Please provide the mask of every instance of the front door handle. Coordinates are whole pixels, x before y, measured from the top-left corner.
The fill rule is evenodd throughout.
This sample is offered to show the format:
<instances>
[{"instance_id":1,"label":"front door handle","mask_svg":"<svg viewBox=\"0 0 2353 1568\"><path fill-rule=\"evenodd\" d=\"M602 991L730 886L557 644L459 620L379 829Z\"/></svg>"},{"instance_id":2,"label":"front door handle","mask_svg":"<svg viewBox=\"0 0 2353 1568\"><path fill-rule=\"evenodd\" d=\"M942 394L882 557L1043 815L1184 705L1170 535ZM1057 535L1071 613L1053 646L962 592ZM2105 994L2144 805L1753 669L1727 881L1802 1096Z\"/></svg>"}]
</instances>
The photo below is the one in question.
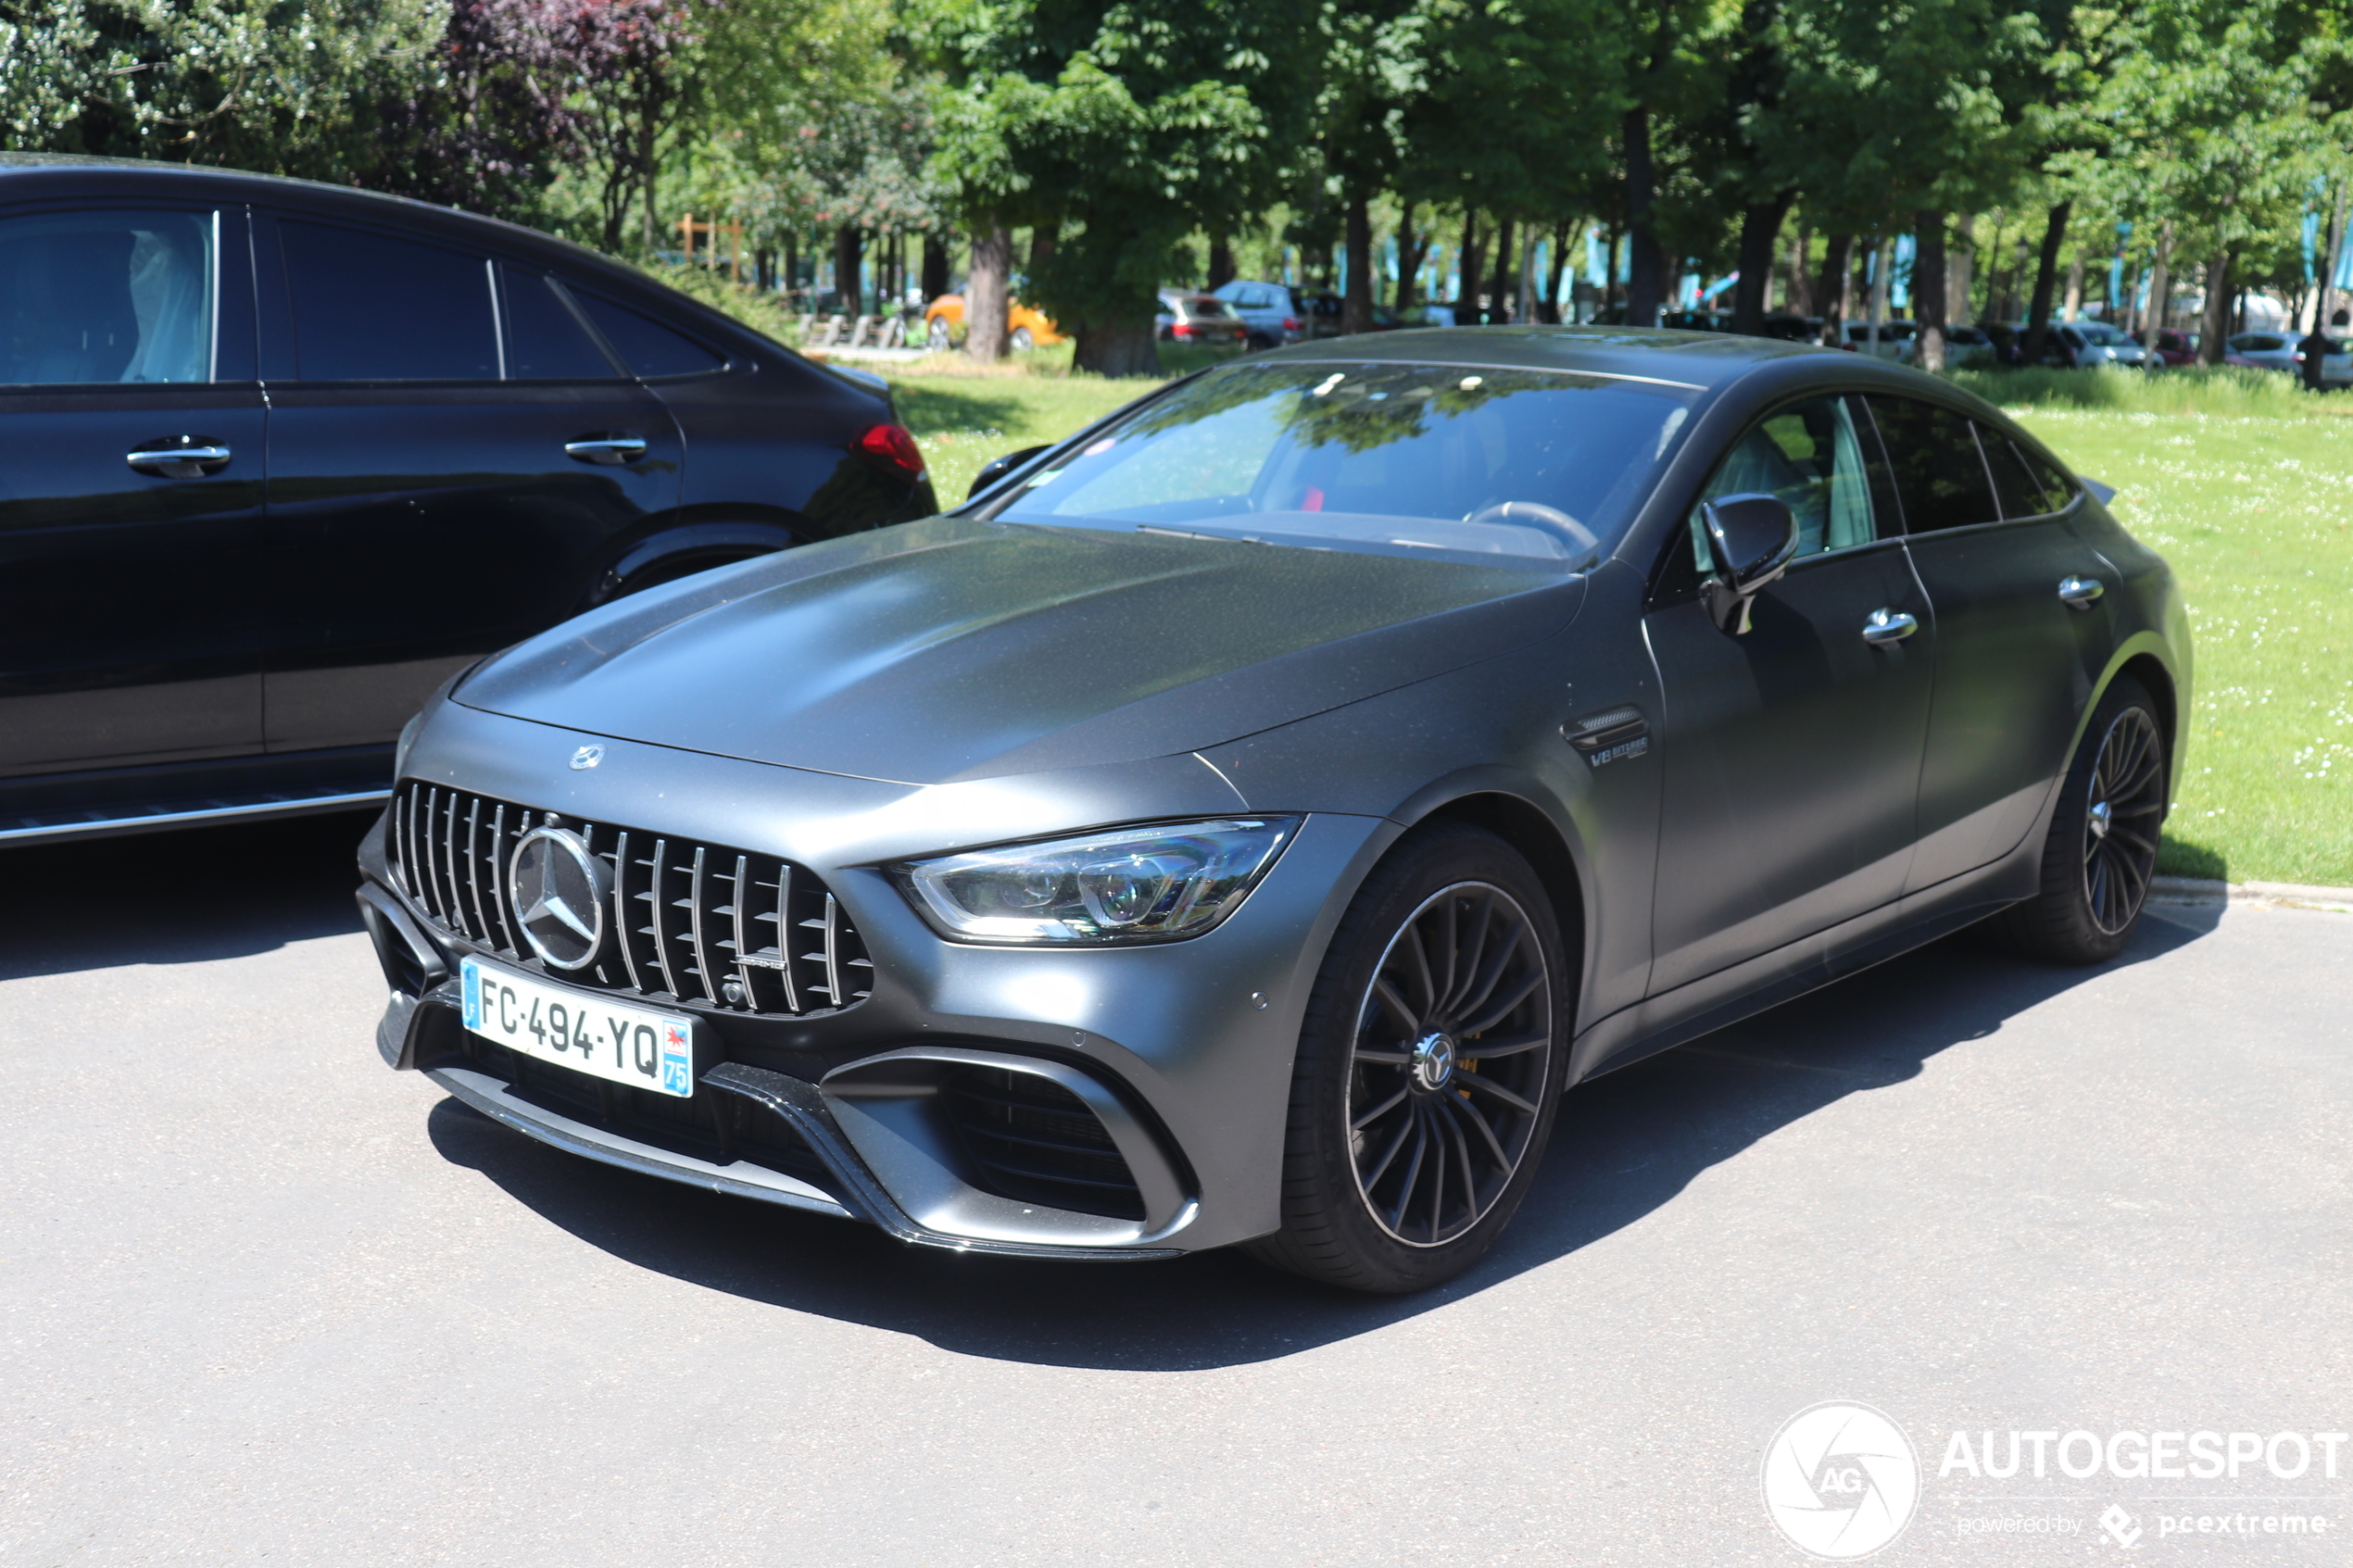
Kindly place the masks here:
<instances>
[{"instance_id":1,"label":"front door handle","mask_svg":"<svg viewBox=\"0 0 2353 1568\"><path fill-rule=\"evenodd\" d=\"M1873 612L1866 621L1862 633L1865 642L1875 646L1892 645L1913 635L1919 629L1917 618L1908 613L1881 608Z\"/></svg>"},{"instance_id":2,"label":"front door handle","mask_svg":"<svg viewBox=\"0 0 2353 1568\"><path fill-rule=\"evenodd\" d=\"M606 466L619 466L633 462L645 457L648 443L642 437L623 433L612 433L584 436L566 443L564 448L567 454L577 460Z\"/></svg>"},{"instance_id":3,"label":"front door handle","mask_svg":"<svg viewBox=\"0 0 2353 1568\"><path fill-rule=\"evenodd\" d=\"M2085 611L2105 594L2104 584L2099 579L2070 575L2061 580L2057 586L2057 594L2060 599L2071 608Z\"/></svg>"},{"instance_id":4,"label":"front door handle","mask_svg":"<svg viewBox=\"0 0 2353 1568\"><path fill-rule=\"evenodd\" d=\"M126 463L135 471L155 477L184 480L204 477L222 471L233 457L231 446L205 436L178 436L144 443L126 454Z\"/></svg>"}]
</instances>

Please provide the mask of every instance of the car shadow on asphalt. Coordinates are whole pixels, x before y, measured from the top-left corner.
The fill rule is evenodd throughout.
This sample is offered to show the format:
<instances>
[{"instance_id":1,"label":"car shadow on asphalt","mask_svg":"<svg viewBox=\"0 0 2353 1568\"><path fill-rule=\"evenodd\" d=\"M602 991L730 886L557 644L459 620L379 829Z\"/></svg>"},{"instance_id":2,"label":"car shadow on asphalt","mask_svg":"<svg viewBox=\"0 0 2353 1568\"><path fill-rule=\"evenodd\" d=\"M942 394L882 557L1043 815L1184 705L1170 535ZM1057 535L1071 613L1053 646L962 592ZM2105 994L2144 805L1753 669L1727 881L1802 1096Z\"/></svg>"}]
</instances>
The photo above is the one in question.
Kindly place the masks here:
<instances>
[{"instance_id":1,"label":"car shadow on asphalt","mask_svg":"<svg viewBox=\"0 0 2353 1568\"><path fill-rule=\"evenodd\" d=\"M1669 1204L1701 1173L1780 1129L1844 1098L1913 1079L1931 1056L1994 1036L2011 1017L2114 968L2151 960L2197 939L2212 920L2145 920L2125 957L2105 969L2054 968L1996 954L1963 936L1934 944L1741 1023L1592 1081L1573 1092L1529 1197L1494 1250L1458 1281L1409 1298L1365 1298L1279 1275L1228 1249L1151 1263L1048 1263L906 1247L868 1227L703 1192L569 1157L509 1131L449 1099L432 1109L427 1128L437 1149L579 1239L644 1268L758 1302L918 1336L947 1350L978 1357L1088 1369L1187 1371L1275 1360L1433 1311L1567 1256Z\"/></svg>"},{"instance_id":2,"label":"car shadow on asphalt","mask_svg":"<svg viewBox=\"0 0 2353 1568\"><path fill-rule=\"evenodd\" d=\"M271 951L288 943L358 931L356 852L374 813L339 812L300 819L0 850L0 980L132 965L200 962Z\"/></svg>"}]
</instances>

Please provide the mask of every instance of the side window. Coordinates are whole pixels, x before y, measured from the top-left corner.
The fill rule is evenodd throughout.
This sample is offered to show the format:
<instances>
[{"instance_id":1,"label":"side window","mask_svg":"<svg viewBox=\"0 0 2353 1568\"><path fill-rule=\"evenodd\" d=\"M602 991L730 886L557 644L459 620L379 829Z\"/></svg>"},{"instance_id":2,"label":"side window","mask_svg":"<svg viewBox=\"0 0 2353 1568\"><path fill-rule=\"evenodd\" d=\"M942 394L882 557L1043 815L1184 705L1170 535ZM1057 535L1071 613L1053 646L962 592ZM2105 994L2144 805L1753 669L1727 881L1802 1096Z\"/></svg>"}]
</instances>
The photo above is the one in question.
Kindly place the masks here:
<instances>
[{"instance_id":1,"label":"side window","mask_svg":"<svg viewBox=\"0 0 2353 1568\"><path fill-rule=\"evenodd\" d=\"M725 361L710 348L638 312L587 293L575 291L573 295L616 353L635 375L648 379L707 372L722 368Z\"/></svg>"},{"instance_id":2,"label":"side window","mask_svg":"<svg viewBox=\"0 0 2353 1568\"><path fill-rule=\"evenodd\" d=\"M2048 515L2064 509L2072 497L2073 488L2046 462L1994 430L1980 424L1976 432L1993 473L2005 520Z\"/></svg>"},{"instance_id":3,"label":"side window","mask_svg":"<svg viewBox=\"0 0 2353 1568\"><path fill-rule=\"evenodd\" d=\"M505 306L505 343L508 376L518 379L581 380L617 380L618 374L601 348L598 346L548 278L504 265L499 269Z\"/></svg>"},{"instance_id":4,"label":"side window","mask_svg":"<svg viewBox=\"0 0 2353 1568\"><path fill-rule=\"evenodd\" d=\"M23 215L0 220L0 383L16 385L205 382L213 377L215 282L214 216L208 212L117 210Z\"/></svg>"},{"instance_id":5,"label":"side window","mask_svg":"<svg viewBox=\"0 0 2353 1568\"><path fill-rule=\"evenodd\" d=\"M2001 516L1970 420L1954 410L1911 398L1874 395L1868 399L1891 465L1906 531L1918 533L1998 521Z\"/></svg>"},{"instance_id":6,"label":"side window","mask_svg":"<svg viewBox=\"0 0 2353 1568\"><path fill-rule=\"evenodd\" d=\"M1733 446L1703 493L1702 502L1730 495L1762 493L1774 495L1789 506L1799 526L1799 558L1869 542L1876 537L1860 440L1847 397L1816 397L1777 410L1752 427ZM1696 567L1703 571L1714 570L1704 522L1695 506L1690 519Z\"/></svg>"},{"instance_id":7,"label":"side window","mask_svg":"<svg viewBox=\"0 0 2353 1568\"><path fill-rule=\"evenodd\" d=\"M470 381L499 379L501 369L488 262L480 257L356 229L284 219L279 224L292 307L298 378L307 381Z\"/></svg>"}]
</instances>

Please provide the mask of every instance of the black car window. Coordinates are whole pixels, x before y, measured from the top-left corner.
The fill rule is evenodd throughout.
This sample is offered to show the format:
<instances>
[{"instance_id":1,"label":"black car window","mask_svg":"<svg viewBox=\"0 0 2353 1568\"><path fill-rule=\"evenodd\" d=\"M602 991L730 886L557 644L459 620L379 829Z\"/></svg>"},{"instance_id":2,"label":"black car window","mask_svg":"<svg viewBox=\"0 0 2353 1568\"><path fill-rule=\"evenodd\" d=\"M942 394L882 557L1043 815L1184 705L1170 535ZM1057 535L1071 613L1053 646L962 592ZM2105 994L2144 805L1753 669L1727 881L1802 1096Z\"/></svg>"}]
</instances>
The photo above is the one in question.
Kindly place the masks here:
<instances>
[{"instance_id":1,"label":"black car window","mask_svg":"<svg viewBox=\"0 0 2353 1568\"><path fill-rule=\"evenodd\" d=\"M652 379L706 372L722 368L724 358L699 343L633 309L583 291L575 291L573 295L624 364L639 378Z\"/></svg>"},{"instance_id":2,"label":"black car window","mask_svg":"<svg viewBox=\"0 0 2353 1568\"><path fill-rule=\"evenodd\" d=\"M508 376L517 379L610 380L619 374L547 277L509 267L501 267L505 310L505 337Z\"/></svg>"},{"instance_id":3,"label":"black car window","mask_svg":"<svg viewBox=\"0 0 2353 1568\"><path fill-rule=\"evenodd\" d=\"M1994 477L2004 519L2013 519L2047 515L2063 509L2071 498L2072 487L2048 464L1991 428L1980 424L1976 432Z\"/></svg>"},{"instance_id":4,"label":"black car window","mask_svg":"<svg viewBox=\"0 0 2353 1568\"><path fill-rule=\"evenodd\" d=\"M1970 420L1957 412L1913 398L1874 395L1868 399L1891 465L1907 532L1918 533L1998 521L2000 514Z\"/></svg>"},{"instance_id":5,"label":"black car window","mask_svg":"<svg viewBox=\"0 0 2353 1568\"><path fill-rule=\"evenodd\" d=\"M279 223L293 312L297 374L304 381L472 381L498 379L502 370L487 259L371 231L288 220Z\"/></svg>"},{"instance_id":6,"label":"black car window","mask_svg":"<svg viewBox=\"0 0 2353 1568\"><path fill-rule=\"evenodd\" d=\"M0 384L49 384L204 382L212 379L215 247L213 213L120 209L16 216L0 222Z\"/></svg>"}]
</instances>

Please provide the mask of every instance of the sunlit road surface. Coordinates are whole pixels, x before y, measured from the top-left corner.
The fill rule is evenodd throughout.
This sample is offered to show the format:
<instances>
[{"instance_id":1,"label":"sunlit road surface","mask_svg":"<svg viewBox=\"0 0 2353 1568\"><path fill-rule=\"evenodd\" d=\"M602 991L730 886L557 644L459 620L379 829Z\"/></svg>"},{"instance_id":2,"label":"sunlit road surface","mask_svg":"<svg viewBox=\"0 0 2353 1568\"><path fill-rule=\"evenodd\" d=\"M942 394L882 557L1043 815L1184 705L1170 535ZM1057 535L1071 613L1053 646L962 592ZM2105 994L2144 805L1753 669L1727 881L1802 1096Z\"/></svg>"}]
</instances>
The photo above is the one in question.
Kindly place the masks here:
<instances>
[{"instance_id":1,"label":"sunlit road surface","mask_svg":"<svg viewBox=\"0 0 2353 1568\"><path fill-rule=\"evenodd\" d=\"M1406 1301L1343 1298L1219 1253L1151 1265L1043 1265L908 1249L873 1232L622 1173L539 1148L379 1064L371 1036L383 989L350 904L352 822L334 820L20 853L0 859L0 1010L7 1183L0 1214L0 1563L972 1564L1803 1563L1759 1497L1765 1445L1804 1407L1843 1399L1885 1411L1919 1454L1918 1507L1880 1563L2346 1562L2353 1546L2353 1449L2290 1482L2252 1464L2233 1481L1942 1475L1955 1431L2311 1433L2353 1425L2347 1113L2353 1080L2353 917L2286 909L2171 910L2105 970L2042 969L1950 941L1578 1090L1530 1200L1495 1254L1455 1286ZM2321 1536L2159 1534L2162 1515L2324 1516ZM2140 1534L2123 1549L2096 1522L2114 1504Z\"/></svg>"}]
</instances>

